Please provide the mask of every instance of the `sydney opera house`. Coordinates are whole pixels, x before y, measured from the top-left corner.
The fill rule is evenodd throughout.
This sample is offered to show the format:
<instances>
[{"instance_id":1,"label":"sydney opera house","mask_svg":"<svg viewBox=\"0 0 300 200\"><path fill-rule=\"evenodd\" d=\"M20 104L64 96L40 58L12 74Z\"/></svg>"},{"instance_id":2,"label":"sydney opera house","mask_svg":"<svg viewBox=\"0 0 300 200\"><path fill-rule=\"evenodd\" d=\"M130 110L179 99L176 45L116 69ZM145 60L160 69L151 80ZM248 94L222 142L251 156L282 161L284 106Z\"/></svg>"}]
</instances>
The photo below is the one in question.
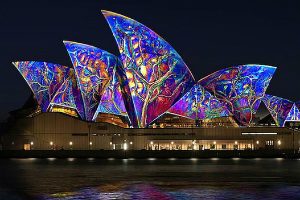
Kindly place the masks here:
<instances>
[{"instance_id":1,"label":"sydney opera house","mask_svg":"<svg viewBox=\"0 0 300 200\"><path fill-rule=\"evenodd\" d=\"M107 11L102 12L109 25L118 46L120 55L115 55L91 45L68 41L63 41L73 65L69 66L39 61L18 61L12 63L23 77L32 91L34 97L32 106L12 112L12 122L3 138L3 148L8 149L124 149L173 150L195 150L276 149L298 149L300 140L297 133L300 119L300 102L294 102L265 93L277 67L255 64L244 64L221 69L199 80L195 80L191 71L177 52L161 37L149 28L134 20L119 14ZM266 117L258 118L257 113L263 107L267 112Z\"/></svg>"}]
</instances>

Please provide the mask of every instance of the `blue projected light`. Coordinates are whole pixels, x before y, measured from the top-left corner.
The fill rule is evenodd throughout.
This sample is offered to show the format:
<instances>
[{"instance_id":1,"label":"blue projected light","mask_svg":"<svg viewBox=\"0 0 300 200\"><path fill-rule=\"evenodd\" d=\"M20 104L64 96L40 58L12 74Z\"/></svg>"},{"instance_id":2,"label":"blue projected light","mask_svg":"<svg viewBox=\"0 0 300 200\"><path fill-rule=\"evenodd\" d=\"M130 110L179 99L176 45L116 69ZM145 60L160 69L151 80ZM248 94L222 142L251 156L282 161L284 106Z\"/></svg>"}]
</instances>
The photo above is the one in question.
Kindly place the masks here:
<instances>
[{"instance_id":1,"label":"blue projected light","mask_svg":"<svg viewBox=\"0 0 300 200\"><path fill-rule=\"evenodd\" d=\"M277 68L269 66L261 65L240 65L220 70L205 77L199 81L200 84L223 103L225 104L227 108L241 124L246 126L250 125L259 106L271 79L276 69Z\"/></svg>"},{"instance_id":2,"label":"blue projected light","mask_svg":"<svg viewBox=\"0 0 300 200\"><path fill-rule=\"evenodd\" d=\"M112 31L118 45L126 75L130 92L134 107L131 111L135 115L131 119L135 127L145 127L158 117L164 113L192 87L195 81L192 74L178 53L162 38L151 29L134 20L119 14L107 11L102 11Z\"/></svg>"},{"instance_id":3,"label":"blue projected light","mask_svg":"<svg viewBox=\"0 0 300 200\"><path fill-rule=\"evenodd\" d=\"M198 83L199 84L196 84L178 101L168 110L169 113L189 118L193 119L197 119L201 120L205 119L209 119L228 116L230 115L230 113L226 107L216 98L207 91Z\"/></svg>"},{"instance_id":4,"label":"blue projected light","mask_svg":"<svg viewBox=\"0 0 300 200\"><path fill-rule=\"evenodd\" d=\"M121 68L121 64L116 56L93 46L69 41L64 41L64 43L72 61L79 86L84 104L86 120L91 121L95 120L99 112L108 113L119 115L127 116L125 105L123 100L123 96L117 74Z\"/></svg>"},{"instance_id":5,"label":"blue projected light","mask_svg":"<svg viewBox=\"0 0 300 200\"><path fill-rule=\"evenodd\" d=\"M289 114L289 110L290 111L294 104L292 101L275 96L270 95L266 94L263 99L263 101L265 105L269 111L275 122L277 126L282 127L284 126L285 121Z\"/></svg>"}]
</instances>

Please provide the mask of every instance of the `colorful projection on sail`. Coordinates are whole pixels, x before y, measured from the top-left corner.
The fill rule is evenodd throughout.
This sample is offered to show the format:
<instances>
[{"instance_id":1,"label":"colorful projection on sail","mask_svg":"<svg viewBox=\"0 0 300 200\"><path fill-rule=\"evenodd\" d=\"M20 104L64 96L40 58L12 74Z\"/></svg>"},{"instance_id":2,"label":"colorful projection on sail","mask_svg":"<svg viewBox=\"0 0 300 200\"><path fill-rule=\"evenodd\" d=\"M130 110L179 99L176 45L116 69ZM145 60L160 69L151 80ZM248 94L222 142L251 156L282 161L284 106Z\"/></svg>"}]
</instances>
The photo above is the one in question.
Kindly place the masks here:
<instances>
[{"instance_id":1,"label":"colorful projection on sail","mask_svg":"<svg viewBox=\"0 0 300 200\"><path fill-rule=\"evenodd\" d=\"M225 104L227 108L241 124L246 126L250 125L255 114L259 106L271 79L276 69L277 68L269 66L261 65L241 65L237 66L223 69L209 75L199 81L200 84L207 90Z\"/></svg>"},{"instance_id":2,"label":"colorful projection on sail","mask_svg":"<svg viewBox=\"0 0 300 200\"><path fill-rule=\"evenodd\" d=\"M153 31L139 22L119 14L107 11L102 11L112 31L118 45L126 75L127 80L134 106L135 119L131 119L131 121L137 121L137 127L145 127L165 112L191 88L194 84L194 78L186 65L180 56L166 41Z\"/></svg>"},{"instance_id":3,"label":"colorful projection on sail","mask_svg":"<svg viewBox=\"0 0 300 200\"><path fill-rule=\"evenodd\" d=\"M99 112L109 113L119 115L127 115L126 109L124 103L119 81L116 74L118 70L122 70L121 65L117 57L105 51L90 45L67 41L63 41L72 61L84 104L86 120L91 121L95 120Z\"/></svg>"},{"instance_id":4,"label":"colorful projection on sail","mask_svg":"<svg viewBox=\"0 0 300 200\"><path fill-rule=\"evenodd\" d=\"M68 67L56 64L44 62L30 61L22 61L18 62L13 63L22 75L31 89L34 94L37 101L41 108L42 112L47 112L51 101L53 97L57 91L61 86L65 80L68 75L70 68Z\"/></svg>"},{"instance_id":5,"label":"colorful projection on sail","mask_svg":"<svg viewBox=\"0 0 300 200\"><path fill-rule=\"evenodd\" d=\"M74 69L69 69L69 73L64 82L57 91L53 98L52 99L50 104L52 107L55 106L65 107L77 110L78 113L82 119L85 119L84 115L83 102L81 96L80 91L78 87L74 73Z\"/></svg>"},{"instance_id":6,"label":"colorful projection on sail","mask_svg":"<svg viewBox=\"0 0 300 200\"><path fill-rule=\"evenodd\" d=\"M294 104L292 101L275 96L270 95L266 94L263 99L263 101L265 105L269 111L275 122L277 126L282 127L284 126L285 121L288 116L290 111Z\"/></svg>"},{"instance_id":7,"label":"colorful projection on sail","mask_svg":"<svg viewBox=\"0 0 300 200\"><path fill-rule=\"evenodd\" d=\"M295 103L294 103L287 116L285 120L286 121L300 121L300 113L298 108Z\"/></svg>"},{"instance_id":8,"label":"colorful projection on sail","mask_svg":"<svg viewBox=\"0 0 300 200\"><path fill-rule=\"evenodd\" d=\"M203 88L200 84L196 84L191 88L189 92L188 92L168 110L169 113L189 118L194 119L198 119L202 120L205 119L209 119L228 116L230 115L230 113L226 107L216 98Z\"/></svg>"}]
</instances>

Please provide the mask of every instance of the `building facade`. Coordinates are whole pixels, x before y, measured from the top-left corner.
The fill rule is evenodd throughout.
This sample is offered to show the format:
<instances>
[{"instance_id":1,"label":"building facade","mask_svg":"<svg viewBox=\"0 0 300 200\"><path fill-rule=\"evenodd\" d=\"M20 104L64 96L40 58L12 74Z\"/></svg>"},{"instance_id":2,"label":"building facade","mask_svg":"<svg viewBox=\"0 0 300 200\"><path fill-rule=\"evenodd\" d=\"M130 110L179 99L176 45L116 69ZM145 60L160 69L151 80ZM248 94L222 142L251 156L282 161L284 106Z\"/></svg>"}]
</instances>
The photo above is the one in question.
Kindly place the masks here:
<instances>
[{"instance_id":1,"label":"building facade","mask_svg":"<svg viewBox=\"0 0 300 200\"><path fill-rule=\"evenodd\" d=\"M300 146L300 138L296 130L285 127L278 127L274 126L266 127L212 127L203 128L199 127L177 128L125 128L105 122L88 122L60 113L42 113L33 117L23 118L16 121L12 126L17 128L11 128L7 134L2 135L2 148L19 150L23 149L30 150L98 150L102 149L107 150L129 149L140 150L144 149L149 150L241 150L274 149L294 149L298 150Z\"/></svg>"}]
</instances>

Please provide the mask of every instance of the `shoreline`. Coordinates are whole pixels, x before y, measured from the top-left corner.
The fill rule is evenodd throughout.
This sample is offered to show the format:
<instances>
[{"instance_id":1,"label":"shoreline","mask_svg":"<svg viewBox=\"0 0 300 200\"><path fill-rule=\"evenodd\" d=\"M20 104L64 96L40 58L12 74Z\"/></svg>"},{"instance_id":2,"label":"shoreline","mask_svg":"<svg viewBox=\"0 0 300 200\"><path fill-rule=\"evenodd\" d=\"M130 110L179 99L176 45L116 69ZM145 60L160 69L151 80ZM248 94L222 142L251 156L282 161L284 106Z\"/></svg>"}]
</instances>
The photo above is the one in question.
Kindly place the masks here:
<instances>
[{"instance_id":1,"label":"shoreline","mask_svg":"<svg viewBox=\"0 0 300 200\"><path fill-rule=\"evenodd\" d=\"M3 158L94 158L105 159L109 158L124 159L129 158L142 159L151 158L164 159L175 158L179 159L200 158L242 158L248 159L257 158L274 158L295 159L299 159L300 155L297 151L295 154L293 150L205 150L201 151L193 150L125 150L60 150L32 150L28 151L22 150L2 150L0 153L0 159Z\"/></svg>"}]
</instances>

